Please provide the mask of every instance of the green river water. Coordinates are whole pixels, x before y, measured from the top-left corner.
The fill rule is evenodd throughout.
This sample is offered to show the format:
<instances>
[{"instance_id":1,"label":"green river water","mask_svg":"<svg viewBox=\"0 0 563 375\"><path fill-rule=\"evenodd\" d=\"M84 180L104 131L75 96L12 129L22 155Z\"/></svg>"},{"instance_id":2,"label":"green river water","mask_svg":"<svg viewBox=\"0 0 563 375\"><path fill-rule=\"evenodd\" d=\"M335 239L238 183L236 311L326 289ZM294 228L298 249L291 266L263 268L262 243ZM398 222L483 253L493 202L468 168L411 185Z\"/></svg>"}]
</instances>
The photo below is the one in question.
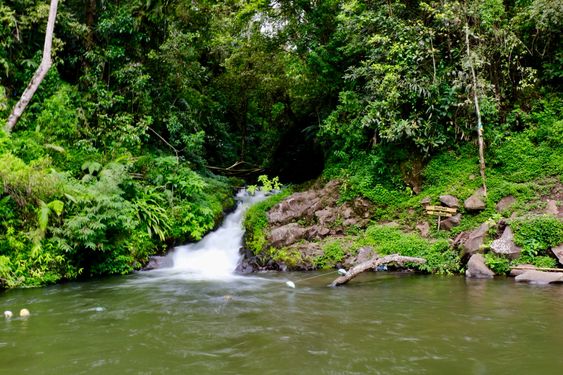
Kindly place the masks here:
<instances>
[{"instance_id":1,"label":"green river water","mask_svg":"<svg viewBox=\"0 0 563 375\"><path fill-rule=\"evenodd\" d=\"M212 281L199 280L174 271L153 271L105 280L61 285L40 289L11 290L0 294L0 309L14 311L15 315L10 321L0 317L0 374L559 374L563 373L563 287L559 285L538 286L516 283L511 279L488 281L468 281L461 277L441 277L381 272L361 275L345 287L331 288L326 286L335 277L334 273L303 281L314 273L263 274ZM32 312L29 318L15 317L23 306ZM292 279L298 287L290 289L284 283Z\"/></svg>"}]
</instances>

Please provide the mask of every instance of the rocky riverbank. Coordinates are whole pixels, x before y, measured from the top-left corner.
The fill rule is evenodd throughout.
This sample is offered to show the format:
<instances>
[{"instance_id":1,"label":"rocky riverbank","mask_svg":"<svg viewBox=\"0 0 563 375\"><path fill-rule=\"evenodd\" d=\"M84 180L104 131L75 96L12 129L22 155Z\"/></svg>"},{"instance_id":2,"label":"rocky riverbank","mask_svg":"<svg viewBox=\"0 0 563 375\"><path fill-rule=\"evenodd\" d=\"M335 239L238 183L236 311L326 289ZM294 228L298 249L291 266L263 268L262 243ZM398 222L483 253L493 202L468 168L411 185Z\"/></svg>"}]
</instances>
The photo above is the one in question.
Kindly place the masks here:
<instances>
[{"instance_id":1,"label":"rocky riverbank","mask_svg":"<svg viewBox=\"0 0 563 375\"><path fill-rule=\"evenodd\" d=\"M245 273L261 270L308 270L337 267L351 267L378 253L387 254L392 246L384 236L397 236L397 242L404 241L404 255L417 256L444 256L444 261L452 262L452 253L458 266L449 266L446 273L458 272L472 278L491 278L497 275L511 274L510 270L531 261L542 266L541 261L553 267L532 266L525 272L512 272L518 280L542 283L563 281L563 238L555 239L561 232L563 209L561 205L562 186L557 182L548 194L537 199L545 205L538 205L535 212L522 212L511 208L518 202L512 195L503 196L494 203L484 195L482 189L478 189L464 199L451 194L417 197L417 204L402 210L406 212L398 221L399 214L376 218L373 213L379 208L367 199L360 197L343 202L341 192L344 187L341 182L334 180L323 184L318 183L308 190L294 193L274 205L266 212L267 224L264 229L265 242L259 252L246 246L242 251L243 259L238 270ZM456 209L456 214L439 222L439 230L436 226L437 217L428 215L425 209L434 202L440 206ZM475 218L492 203L494 209L492 217L480 223ZM435 249L439 243L440 252L427 252L424 248ZM549 236L549 248L543 238L537 236ZM549 268L549 274L539 272L543 268ZM438 273L445 268L435 267ZM466 229L471 224L477 225Z\"/></svg>"}]
</instances>

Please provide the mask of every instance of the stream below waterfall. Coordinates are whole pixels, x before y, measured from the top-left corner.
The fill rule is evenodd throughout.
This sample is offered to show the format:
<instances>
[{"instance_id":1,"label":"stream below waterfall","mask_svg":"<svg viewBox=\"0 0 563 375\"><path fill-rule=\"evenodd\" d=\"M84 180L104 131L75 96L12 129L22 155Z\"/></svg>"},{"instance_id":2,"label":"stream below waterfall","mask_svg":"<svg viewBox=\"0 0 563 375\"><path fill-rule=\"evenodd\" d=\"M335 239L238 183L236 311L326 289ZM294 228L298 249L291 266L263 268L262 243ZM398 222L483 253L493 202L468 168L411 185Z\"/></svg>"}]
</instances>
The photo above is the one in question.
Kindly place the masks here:
<instances>
[{"instance_id":1,"label":"stream below waterfall","mask_svg":"<svg viewBox=\"0 0 563 375\"><path fill-rule=\"evenodd\" d=\"M16 311L24 307L32 311L28 318L0 319L0 374L357 374L559 374L563 368L563 287L559 285L520 285L509 279L473 281L458 277L444 277L382 272L361 275L345 287L328 288L336 273L262 273L246 276L233 274L243 233L240 223L244 210L251 202L241 196L239 207L226 218L223 225L198 243L175 248L170 254L174 267L84 283L71 283L39 289L10 290L0 294L0 309ZM285 285L289 279L297 285L294 290Z\"/></svg>"}]
</instances>

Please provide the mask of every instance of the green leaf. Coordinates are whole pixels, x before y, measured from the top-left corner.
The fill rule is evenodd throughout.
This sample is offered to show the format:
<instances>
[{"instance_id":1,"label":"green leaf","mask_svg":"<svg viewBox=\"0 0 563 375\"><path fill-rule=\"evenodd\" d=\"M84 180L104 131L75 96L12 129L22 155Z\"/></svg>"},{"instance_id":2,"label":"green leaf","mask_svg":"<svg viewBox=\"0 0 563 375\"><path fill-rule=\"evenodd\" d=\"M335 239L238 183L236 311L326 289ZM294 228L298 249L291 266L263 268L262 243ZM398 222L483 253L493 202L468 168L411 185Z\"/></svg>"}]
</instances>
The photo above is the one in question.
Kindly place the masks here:
<instances>
[{"instance_id":1,"label":"green leaf","mask_svg":"<svg viewBox=\"0 0 563 375\"><path fill-rule=\"evenodd\" d=\"M61 215L64 208L64 202L63 202L59 200L52 200L48 205L49 208L55 212L57 216L60 216Z\"/></svg>"},{"instance_id":2,"label":"green leaf","mask_svg":"<svg viewBox=\"0 0 563 375\"><path fill-rule=\"evenodd\" d=\"M40 207L38 213L38 217L39 229L44 233L47 229L50 210L50 209L46 203L42 201L40 201Z\"/></svg>"}]
</instances>

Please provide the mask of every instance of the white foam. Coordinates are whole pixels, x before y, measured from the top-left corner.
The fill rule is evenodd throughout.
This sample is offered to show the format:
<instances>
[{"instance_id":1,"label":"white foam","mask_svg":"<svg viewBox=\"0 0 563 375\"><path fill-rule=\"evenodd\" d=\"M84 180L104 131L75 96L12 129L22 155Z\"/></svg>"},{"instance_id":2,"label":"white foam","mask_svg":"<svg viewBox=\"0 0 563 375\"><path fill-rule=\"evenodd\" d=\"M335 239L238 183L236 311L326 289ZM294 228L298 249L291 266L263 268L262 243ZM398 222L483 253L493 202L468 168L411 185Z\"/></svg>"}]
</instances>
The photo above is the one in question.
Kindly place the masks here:
<instances>
[{"instance_id":1,"label":"white foam","mask_svg":"<svg viewBox=\"0 0 563 375\"><path fill-rule=\"evenodd\" d=\"M222 225L216 230L208 234L199 242L174 248L169 255L174 265L169 271L175 274L181 274L186 277L201 280L222 280L234 277L234 272L240 259L240 250L244 233L242 224L243 214L252 204L265 199L265 194L258 192L252 196L248 195L244 190L237 195L238 204L235 211L227 215Z\"/></svg>"}]
</instances>

